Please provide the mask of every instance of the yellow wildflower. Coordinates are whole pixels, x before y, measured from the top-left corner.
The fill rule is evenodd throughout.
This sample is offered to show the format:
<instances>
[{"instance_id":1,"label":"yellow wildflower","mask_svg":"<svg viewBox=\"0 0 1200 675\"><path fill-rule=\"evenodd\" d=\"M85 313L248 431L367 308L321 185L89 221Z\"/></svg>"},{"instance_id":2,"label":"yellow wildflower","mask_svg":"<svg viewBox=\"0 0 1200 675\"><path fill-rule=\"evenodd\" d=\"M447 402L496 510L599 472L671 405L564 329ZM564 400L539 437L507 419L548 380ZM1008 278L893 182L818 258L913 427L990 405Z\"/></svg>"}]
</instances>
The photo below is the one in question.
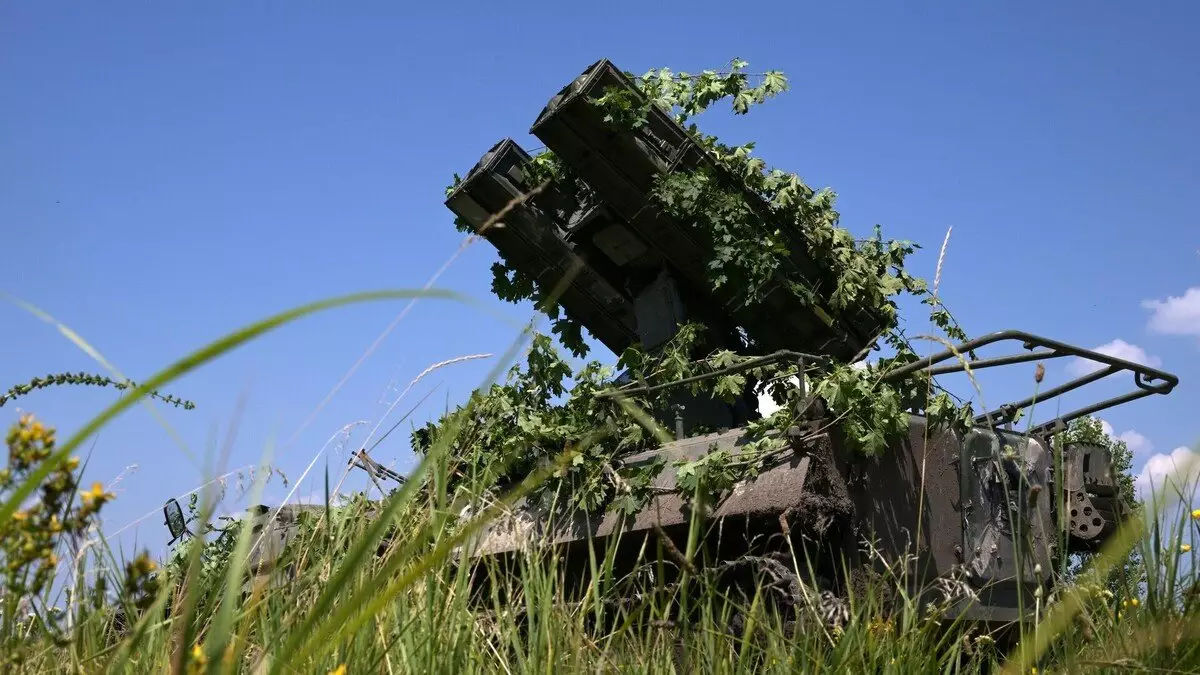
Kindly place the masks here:
<instances>
[{"instance_id":1,"label":"yellow wildflower","mask_svg":"<svg viewBox=\"0 0 1200 675\"><path fill-rule=\"evenodd\" d=\"M156 564L149 556L143 553L134 560L133 567L136 572L142 575L147 575L156 569Z\"/></svg>"},{"instance_id":2,"label":"yellow wildflower","mask_svg":"<svg viewBox=\"0 0 1200 675\"><path fill-rule=\"evenodd\" d=\"M868 626L869 632L873 634L888 633L892 631L894 624L890 619L885 621L877 617L872 619Z\"/></svg>"},{"instance_id":3,"label":"yellow wildflower","mask_svg":"<svg viewBox=\"0 0 1200 675\"><path fill-rule=\"evenodd\" d=\"M196 644L193 648L192 653L192 657L193 661L201 665L205 664L207 662L206 657L203 650L200 645L201 644Z\"/></svg>"},{"instance_id":4,"label":"yellow wildflower","mask_svg":"<svg viewBox=\"0 0 1200 675\"><path fill-rule=\"evenodd\" d=\"M103 485L99 482L95 482L91 490L82 494L81 496L85 502L92 502L90 501L102 502L112 497L112 494L104 492Z\"/></svg>"},{"instance_id":5,"label":"yellow wildflower","mask_svg":"<svg viewBox=\"0 0 1200 675\"><path fill-rule=\"evenodd\" d=\"M1180 551L1183 553L1187 553L1191 551L1191 547L1192 548L1190 544L1182 544L1180 547Z\"/></svg>"},{"instance_id":6,"label":"yellow wildflower","mask_svg":"<svg viewBox=\"0 0 1200 675\"><path fill-rule=\"evenodd\" d=\"M1200 520L1200 509L1194 509L1191 513L1191 517L1195 520Z\"/></svg>"},{"instance_id":7,"label":"yellow wildflower","mask_svg":"<svg viewBox=\"0 0 1200 675\"><path fill-rule=\"evenodd\" d=\"M24 522L28 517L28 513L21 511L17 511L13 513L13 519L19 522Z\"/></svg>"},{"instance_id":8,"label":"yellow wildflower","mask_svg":"<svg viewBox=\"0 0 1200 675\"><path fill-rule=\"evenodd\" d=\"M346 675L347 669L346 664L342 664L333 670L329 672L329 675Z\"/></svg>"}]
</instances>

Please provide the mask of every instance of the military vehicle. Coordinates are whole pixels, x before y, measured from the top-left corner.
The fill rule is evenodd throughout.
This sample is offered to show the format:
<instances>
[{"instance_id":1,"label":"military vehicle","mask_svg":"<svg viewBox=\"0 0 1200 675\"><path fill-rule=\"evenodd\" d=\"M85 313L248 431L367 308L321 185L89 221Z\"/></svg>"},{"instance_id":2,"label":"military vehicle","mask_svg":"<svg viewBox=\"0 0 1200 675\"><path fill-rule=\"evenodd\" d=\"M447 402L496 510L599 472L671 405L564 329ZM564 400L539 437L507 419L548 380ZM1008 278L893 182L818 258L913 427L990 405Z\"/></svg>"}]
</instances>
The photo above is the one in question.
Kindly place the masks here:
<instances>
[{"instance_id":1,"label":"military vehicle","mask_svg":"<svg viewBox=\"0 0 1200 675\"><path fill-rule=\"evenodd\" d=\"M876 459L852 455L820 399L804 395L795 426L786 432L790 453L733 490L703 516L702 559L733 587L749 579L769 582L783 605L800 603L816 588L835 622L852 579L846 569L906 558L911 591L968 586L956 610L961 618L1008 626L1027 617L1037 591L1051 583L1049 571L1063 555L1097 548L1113 534L1122 516L1119 488L1106 448L1071 443L1056 457L1049 440L1072 420L1148 396L1169 394L1179 379L1158 369L1017 330L1004 330L968 341L882 375L894 381L922 369L934 376L1075 357L1094 363L1094 370L1069 382L984 412L966 434L928 427L923 410L910 411L908 435ZM533 157L510 138L495 143L447 197L446 206L492 244L509 264L536 278L541 287L557 289L560 307L615 354L636 343L649 353L667 343L685 320L709 328L702 350L729 349L752 358L741 369L787 360L816 370L832 360L855 363L869 355L886 322L881 313L867 306L839 312L818 303L800 307L779 285L758 308L743 307L736 288L714 289L705 277L704 262L712 243L659 208L650 193L657 176L709 163L705 149L667 113L652 107L645 123L633 129L609 123L590 99L613 87L642 98L632 79L606 59L593 64L552 98L530 129L579 179L578 185L536 184L529 175ZM483 584L488 570L502 569L534 544L560 547L570 579L587 579L590 557L613 553L617 572L632 570L648 537L665 537L675 549L685 550L693 515L670 470L661 473L651 503L631 518L611 510L600 514L552 514L524 500L466 544L469 559L502 563L479 567ZM652 414L676 439L620 460L633 467L657 458L692 460L716 449L735 450L747 442L746 425L762 415L751 384L733 404L688 392L689 381L651 383L640 388L622 377L615 382L626 393L672 390L671 404ZM1012 423L1023 412L1118 372L1133 374L1134 390L1017 431ZM256 569L268 569L291 524L277 520L267 525L257 508L255 529L268 525L268 551L254 557ZM788 263L813 279L822 273L795 232ZM974 352L993 345L1012 345L1012 354L975 359ZM813 567L800 571L789 561L801 550ZM376 479L404 480L360 462ZM171 534L180 537L182 524L177 516Z\"/></svg>"},{"instance_id":2,"label":"military vehicle","mask_svg":"<svg viewBox=\"0 0 1200 675\"><path fill-rule=\"evenodd\" d=\"M933 376L964 371L963 354L971 371L1075 357L1095 363L1092 372L1023 400L1009 402L979 416L966 434L928 428L924 410L911 411L908 437L878 458L850 457L838 426L818 400L806 396L799 424L788 431L791 454L734 489L704 517L704 555L739 584L747 572L777 583L783 596L797 601L797 589L819 587L825 598L843 597L850 582L845 565L909 558L913 589L945 588L955 578L970 587L957 609L960 617L995 625L1020 621L1061 556L1098 547L1114 532L1121 518L1121 498L1106 449L1077 443L1065 447L1059 468L1049 439L1074 419L1155 394L1168 394L1179 382L1175 376L1150 367L1017 330L1003 330L963 343L883 375L893 381L923 369ZM592 99L615 88L644 101L633 80L607 60L600 60L555 95L534 121L531 131L580 181L569 186L531 180L532 156L509 137L494 144L447 197L446 206L494 246L508 264L536 278L541 287L558 289L561 308L616 354L635 342L649 353L669 340L684 320L702 323L714 338L702 347L730 349L754 358L753 365L786 359L817 367L823 361L853 362L868 356L885 320L869 307L844 312L800 306L778 287L760 307L747 309L738 302L737 288L714 289L704 275L708 246L701 233L670 217L650 196L655 179L666 172L694 169L710 161L704 148L666 112L652 106L643 125L632 127L608 123ZM559 546L570 576L587 577L590 557L609 554L632 565L648 537L666 537L681 551L687 541L691 513L669 470L659 475L656 498L636 516L550 513L524 501L469 543L473 560L510 561L534 544ZM735 450L747 440L746 423L759 417L756 393L748 390L733 404L687 393L686 382L652 383L651 389L678 389L671 406L653 414L677 439L622 460L628 466L658 457L695 459L715 449ZM1063 414L1019 433L1011 427L1020 413L1121 371L1134 375L1132 392ZM810 277L822 273L796 234L788 262ZM813 554L815 575L797 574L790 555L802 550ZM991 345L1011 345L1010 354L980 359L975 352ZM752 337L753 351L747 351L740 330ZM863 540L875 541L875 552L863 551Z\"/></svg>"},{"instance_id":3,"label":"military vehicle","mask_svg":"<svg viewBox=\"0 0 1200 675\"><path fill-rule=\"evenodd\" d=\"M296 540L303 519L324 516L326 504L285 504L275 507L259 504L247 508L242 516L243 522L248 524L253 538L246 562L249 579L243 583L243 592L248 593L255 584L279 585L292 575L283 554ZM384 495L388 493L381 481L403 484L404 477L373 460L364 449L352 454L347 464L364 470ZM168 547L195 535L188 526L189 520L176 498L168 499L163 507L164 523L171 536ZM370 519L375 514L369 508L364 514ZM285 568L282 574L277 574L281 562ZM221 517L228 521L234 517Z\"/></svg>"}]
</instances>

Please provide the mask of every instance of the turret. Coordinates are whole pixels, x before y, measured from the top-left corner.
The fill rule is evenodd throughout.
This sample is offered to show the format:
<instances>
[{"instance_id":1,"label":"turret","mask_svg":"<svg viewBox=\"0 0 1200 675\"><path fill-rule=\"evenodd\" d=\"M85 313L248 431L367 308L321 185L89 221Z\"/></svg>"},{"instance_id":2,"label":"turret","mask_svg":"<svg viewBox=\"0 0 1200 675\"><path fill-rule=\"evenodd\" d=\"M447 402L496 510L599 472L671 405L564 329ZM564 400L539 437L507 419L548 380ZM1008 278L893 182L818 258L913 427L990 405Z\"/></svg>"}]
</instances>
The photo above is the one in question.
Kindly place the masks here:
<instances>
[{"instance_id":1,"label":"turret","mask_svg":"<svg viewBox=\"0 0 1200 675\"><path fill-rule=\"evenodd\" d=\"M646 101L631 79L607 60L600 60L552 98L533 123L531 133L544 142L567 173L545 185L533 178L532 157L511 138L494 144L449 196L445 205L495 247L508 265L535 279L543 293L555 296L561 309L616 354L635 343L651 354L672 337L683 322L698 322L707 328L696 358L721 348L752 356L788 349L851 361L884 329L886 320L880 311L857 308L839 312L830 307L835 282L828 265L810 257L804 234L793 224L773 222L770 205L716 162L696 138L662 110L652 105L645 123L632 127L605 120L605 113L592 99L617 88L636 101ZM755 302L747 302L746 289L734 283L716 285L709 278L715 244L707 229L670 214L654 196L655 183L668 173L700 171L741 197L763 232L784 231L788 253ZM699 424L709 428L735 427L758 416L752 380L741 398L732 404L679 394L685 430ZM676 428L678 409L658 412L669 428ZM812 294L807 300L795 291L799 284Z\"/></svg>"}]
</instances>

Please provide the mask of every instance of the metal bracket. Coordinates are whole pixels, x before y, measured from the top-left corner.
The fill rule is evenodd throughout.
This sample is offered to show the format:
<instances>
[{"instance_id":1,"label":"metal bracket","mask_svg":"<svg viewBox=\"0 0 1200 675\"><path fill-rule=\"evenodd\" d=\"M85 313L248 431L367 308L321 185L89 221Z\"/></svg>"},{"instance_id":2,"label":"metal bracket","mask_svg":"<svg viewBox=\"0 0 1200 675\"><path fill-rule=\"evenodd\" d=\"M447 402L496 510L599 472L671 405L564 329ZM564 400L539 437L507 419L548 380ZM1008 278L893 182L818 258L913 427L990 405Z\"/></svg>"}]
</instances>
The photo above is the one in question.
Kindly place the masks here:
<instances>
[{"instance_id":1,"label":"metal bracket","mask_svg":"<svg viewBox=\"0 0 1200 675\"><path fill-rule=\"evenodd\" d=\"M348 463L367 472L374 481L380 478L390 480L402 485L407 481L404 477L392 470L385 467L372 459L367 453L365 449L363 449L353 455ZM384 492L381 485L380 488L381 492Z\"/></svg>"},{"instance_id":2,"label":"metal bracket","mask_svg":"<svg viewBox=\"0 0 1200 675\"><path fill-rule=\"evenodd\" d=\"M1120 518L1120 501L1119 489L1111 474L1111 455L1104 447L1071 443L1064 448L1065 495L1067 499L1065 515L1072 541L1084 548L1091 548L1111 534Z\"/></svg>"},{"instance_id":3,"label":"metal bracket","mask_svg":"<svg viewBox=\"0 0 1200 675\"><path fill-rule=\"evenodd\" d=\"M165 503L163 508L164 514L164 522L172 536L166 545L170 546L177 541L181 539L186 535L195 537L194 535L187 527L187 521L176 498L171 498Z\"/></svg>"},{"instance_id":4,"label":"metal bracket","mask_svg":"<svg viewBox=\"0 0 1200 675\"><path fill-rule=\"evenodd\" d=\"M1168 395L1179 382L1175 375L1140 364L1017 330L1004 330L956 345L950 349L891 370L882 376L884 381L895 381L923 369L931 376L1009 365L1074 356L1098 363L1103 367L1095 371L1021 401L1003 404L995 412L982 414L975 419L977 425L997 426L1011 423L1020 410L1045 402L1113 374L1124 371L1133 372L1135 391L1075 410L1030 429L1030 435L1037 436L1062 432L1070 421L1154 394ZM981 347L1004 341L1020 341L1027 353L983 359L966 359L965 355ZM953 359L953 365L935 365Z\"/></svg>"}]
</instances>

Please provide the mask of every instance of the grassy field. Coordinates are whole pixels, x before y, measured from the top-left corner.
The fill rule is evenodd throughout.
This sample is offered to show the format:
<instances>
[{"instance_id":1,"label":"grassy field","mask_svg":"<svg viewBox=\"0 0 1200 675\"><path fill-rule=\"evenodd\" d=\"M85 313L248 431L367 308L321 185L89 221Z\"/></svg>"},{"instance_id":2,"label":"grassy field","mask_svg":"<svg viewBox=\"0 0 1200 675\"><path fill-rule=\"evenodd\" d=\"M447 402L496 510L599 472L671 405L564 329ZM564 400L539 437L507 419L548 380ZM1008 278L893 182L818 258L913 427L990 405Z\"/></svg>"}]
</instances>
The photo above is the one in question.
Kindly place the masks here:
<instances>
[{"instance_id":1,"label":"grassy field","mask_svg":"<svg viewBox=\"0 0 1200 675\"><path fill-rule=\"evenodd\" d=\"M150 379L64 441L33 417L25 417L8 433L9 465L1 483L4 569L2 672L492 673L607 672L829 672L833 673L1118 672L1173 673L1200 670L1200 599L1195 597L1196 566L1192 538L1200 527L1200 511L1191 512L1191 490L1176 490L1170 505L1150 504L1152 527L1129 527L1087 566L1034 608L1037 621L1023 629L1016 649L1003 649L992 636L948 618L937 606L922 606L899 590L903 572L884 573L854 593L844 625L819 621L820 602L800 606L791 622L767 610L759 595L731 599L683 552L648 548L641 572L669 566L682 570L678 586L661 586L650 573L610 579L605 559L593 561L599 573L579 598L568 598L549 558L532 556L491 592L473 599L458 546L498 513L502 503L468 518L444 490L446 466L437 449L428 453L414 474L430 477L422 488L413 480L382 502L359 501L311 510L273 576L247 581L248 553L257 542L251 528L235 528L209 546L182 546L173 560L125 559L96 542L93 524L112 494L77 484L76 452L103 424L151 390L286 321L336 302L273 317L191 355ZM545 476L537 473L504 497L515 499ZM67 589L51 584L54 570L66 569ZM211 513L212 502L201 502L201 521ZM99 577L81 573L106 569Z\"/></svg>"}]
</instances>

